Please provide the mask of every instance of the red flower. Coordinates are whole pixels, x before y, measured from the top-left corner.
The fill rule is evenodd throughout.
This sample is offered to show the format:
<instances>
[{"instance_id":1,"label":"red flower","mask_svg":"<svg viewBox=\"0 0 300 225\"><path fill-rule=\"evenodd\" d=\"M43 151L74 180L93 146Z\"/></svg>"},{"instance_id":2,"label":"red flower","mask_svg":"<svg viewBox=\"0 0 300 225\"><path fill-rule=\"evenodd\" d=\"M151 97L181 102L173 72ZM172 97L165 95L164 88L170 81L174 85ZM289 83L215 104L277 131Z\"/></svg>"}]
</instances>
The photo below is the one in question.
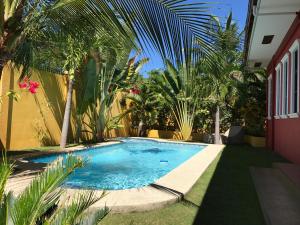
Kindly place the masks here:
<instances>
[{"instance_id":1,"label":"red flower","mask_svg":"<svg viewBox=\"0 0 300 225\"><path fill-rule=\"evenodd\" d=\"M30 86L28 90L30 91L28 92L31 92L33 94L37 93L36 87L32 86Z\"/></svg>"},{"instance_id":2,"label":"red flower","mask_svg":"<svg viewBox=\"0 0 300 225\"><path fill-rule=\"evenodd\" d=\"M30 87L38 88L39 87L39 83L35 81L30 81L29 84Z\"/></svg>"},{"instance_id":3,"label":"red flower","mask_svg":"<svg viewBox=\"0 0 300 225\"><path fill-rule=\"evenodd\" d=\"M27 88L27 83L25 82L20 82L19 84L18 82L19 88L23 89Z\"/></svg>"},{"instance_id":4,"label":"red flower","mask_svg":"<svg viewBox=\"0 0 300 225\"><path fill-rule=\"evenodd\" d=\"M40 84L38 82L34 81L30 81L28 77L26 77L28 76L24 77L23 82L21 82L19 83L19 87L22 89L28 89L30 93L34 94L37 93L37 88L38 88Z\"/></svg>"}]
</instances>

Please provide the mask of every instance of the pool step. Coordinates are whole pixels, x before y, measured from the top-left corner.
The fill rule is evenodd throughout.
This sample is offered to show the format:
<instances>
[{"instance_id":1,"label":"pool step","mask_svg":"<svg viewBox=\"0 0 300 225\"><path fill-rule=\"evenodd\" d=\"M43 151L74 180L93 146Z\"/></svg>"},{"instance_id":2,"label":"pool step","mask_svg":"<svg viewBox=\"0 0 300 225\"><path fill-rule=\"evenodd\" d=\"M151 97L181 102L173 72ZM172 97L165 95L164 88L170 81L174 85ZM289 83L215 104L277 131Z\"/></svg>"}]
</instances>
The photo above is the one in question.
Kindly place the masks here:
<instances>
[{"instance_id":1,"label":"pool step","mask_svg":"<svg viewBox=\"0 0 300 225\"><path fill-rule=\"evenodd\" d=\"M265 219L267 225L300 225L300 191L298 187L280 170L276 168L256 168L252 167L250 170L254 183Z\"/></svg>"}]
</instances>

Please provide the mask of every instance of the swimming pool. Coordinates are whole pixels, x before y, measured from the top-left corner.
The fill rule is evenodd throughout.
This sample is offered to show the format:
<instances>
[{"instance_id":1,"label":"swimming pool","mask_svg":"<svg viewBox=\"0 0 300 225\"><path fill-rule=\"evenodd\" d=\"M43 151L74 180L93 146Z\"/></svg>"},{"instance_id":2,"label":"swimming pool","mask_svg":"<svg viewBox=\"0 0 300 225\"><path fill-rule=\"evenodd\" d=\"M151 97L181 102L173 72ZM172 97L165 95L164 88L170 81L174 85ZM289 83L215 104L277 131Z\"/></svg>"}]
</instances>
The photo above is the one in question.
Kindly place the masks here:
<instances>
[{"instance_id":1,"label":"swimming pool","mask_svg":"<svg viewBox=\"0 0 300 225\"><path fill-rule=\"evenodd\" d=\"M137 188L149 185L168 173L175 168L205 148L205 145L195 144L187 144L166 142L162 142L151 140L127 138L121 139L122 143L107 146L92 148L85 150L72 153L73 155L82 157L89 160L85 167L76 169L74 173L68 177L63 186L70 188L89 189L119 190L126 189ZM60 154L30 159L31 162L46 163L50 163L60 156L66 157L66 154Z\"/></svg>"}]
</instances>

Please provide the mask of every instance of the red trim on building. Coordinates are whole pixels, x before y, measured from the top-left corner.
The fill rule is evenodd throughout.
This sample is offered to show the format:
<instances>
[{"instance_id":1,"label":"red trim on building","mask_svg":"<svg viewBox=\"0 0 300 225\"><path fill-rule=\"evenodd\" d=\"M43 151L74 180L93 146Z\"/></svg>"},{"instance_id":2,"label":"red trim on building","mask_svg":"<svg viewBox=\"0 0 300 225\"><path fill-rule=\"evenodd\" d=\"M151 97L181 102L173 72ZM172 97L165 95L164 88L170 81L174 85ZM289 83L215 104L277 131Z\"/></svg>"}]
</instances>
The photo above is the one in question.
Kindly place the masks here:
<instances>
[{"instance_id":1,"label":"red trim on building","mask_svg":"<svg viewBox=\"0 0 300 225\"><path fill-rule=\"evenodd\" d=\"M271 119L268 119L267 124L267 146L277 152L281 155L293 162L300 164L300 117L296 118L276 119L274 117L276 110L276 71L275 69L287 52L289 54L288 71L288 86L289 90L288 95L288 102L289 100L288 108L290 112L292 105L290 104L291 94L291 54L289 53L289 49L297 39L300 39L300 15L298 14L278 49L272 58L271 62L268 66L267 71L268 76L272 73L272 112ZM298 57L298 68L300 65L300 57ZM300 74L298 74L298 78L300 78ZM283 67L281 70L283 74ZM297 81L300 82L300 79ZM300 98L297 99L300 101Z\"/></svg>"}]
</instances>

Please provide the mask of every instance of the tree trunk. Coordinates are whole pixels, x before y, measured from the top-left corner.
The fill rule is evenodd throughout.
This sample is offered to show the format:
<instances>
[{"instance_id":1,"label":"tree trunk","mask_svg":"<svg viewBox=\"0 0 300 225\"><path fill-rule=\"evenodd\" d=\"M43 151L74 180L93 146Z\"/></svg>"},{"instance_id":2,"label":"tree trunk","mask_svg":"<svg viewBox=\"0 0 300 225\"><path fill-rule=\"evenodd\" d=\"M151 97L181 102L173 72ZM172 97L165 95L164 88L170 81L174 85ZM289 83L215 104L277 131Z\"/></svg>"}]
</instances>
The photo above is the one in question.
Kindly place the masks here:
<instances>
[{"instance_id":1,"label":"tree trunk","mask_svg":"<svg viewBox=\"0 0 300 225\"><path fill-rule=\"evenodd\" d=\"M67 96L66 103L64 117L63 122L61 138L60 144L60 148L61 150L65 149L67 141L69 127L71 111L72 103L72 98L73 86L74 82L72 78L71 80L70 78L69 83Z\"/></svg>"},{"instance_id":2,"label":"tree trunk","mask_svg":"<svg viewBox=\"0 0 300 225\"><path fill-rule=\"evenodd\" d=\"M215 144L219 144L221 143L220 140L220 110L219 105L217 105L215 117L215 142L214 140Z\"/></svg>"},{"instance_id":3,"label":"tree trunk","mask_svg":"<svg viewBox=\"0 0 300 225\"><path fill-rule=\"evenodd\" d=\"M139 123L138 130L138 137L143 137L145 135L144 128L144 123L142 119Z\"/></svg>"}]
</instances>

